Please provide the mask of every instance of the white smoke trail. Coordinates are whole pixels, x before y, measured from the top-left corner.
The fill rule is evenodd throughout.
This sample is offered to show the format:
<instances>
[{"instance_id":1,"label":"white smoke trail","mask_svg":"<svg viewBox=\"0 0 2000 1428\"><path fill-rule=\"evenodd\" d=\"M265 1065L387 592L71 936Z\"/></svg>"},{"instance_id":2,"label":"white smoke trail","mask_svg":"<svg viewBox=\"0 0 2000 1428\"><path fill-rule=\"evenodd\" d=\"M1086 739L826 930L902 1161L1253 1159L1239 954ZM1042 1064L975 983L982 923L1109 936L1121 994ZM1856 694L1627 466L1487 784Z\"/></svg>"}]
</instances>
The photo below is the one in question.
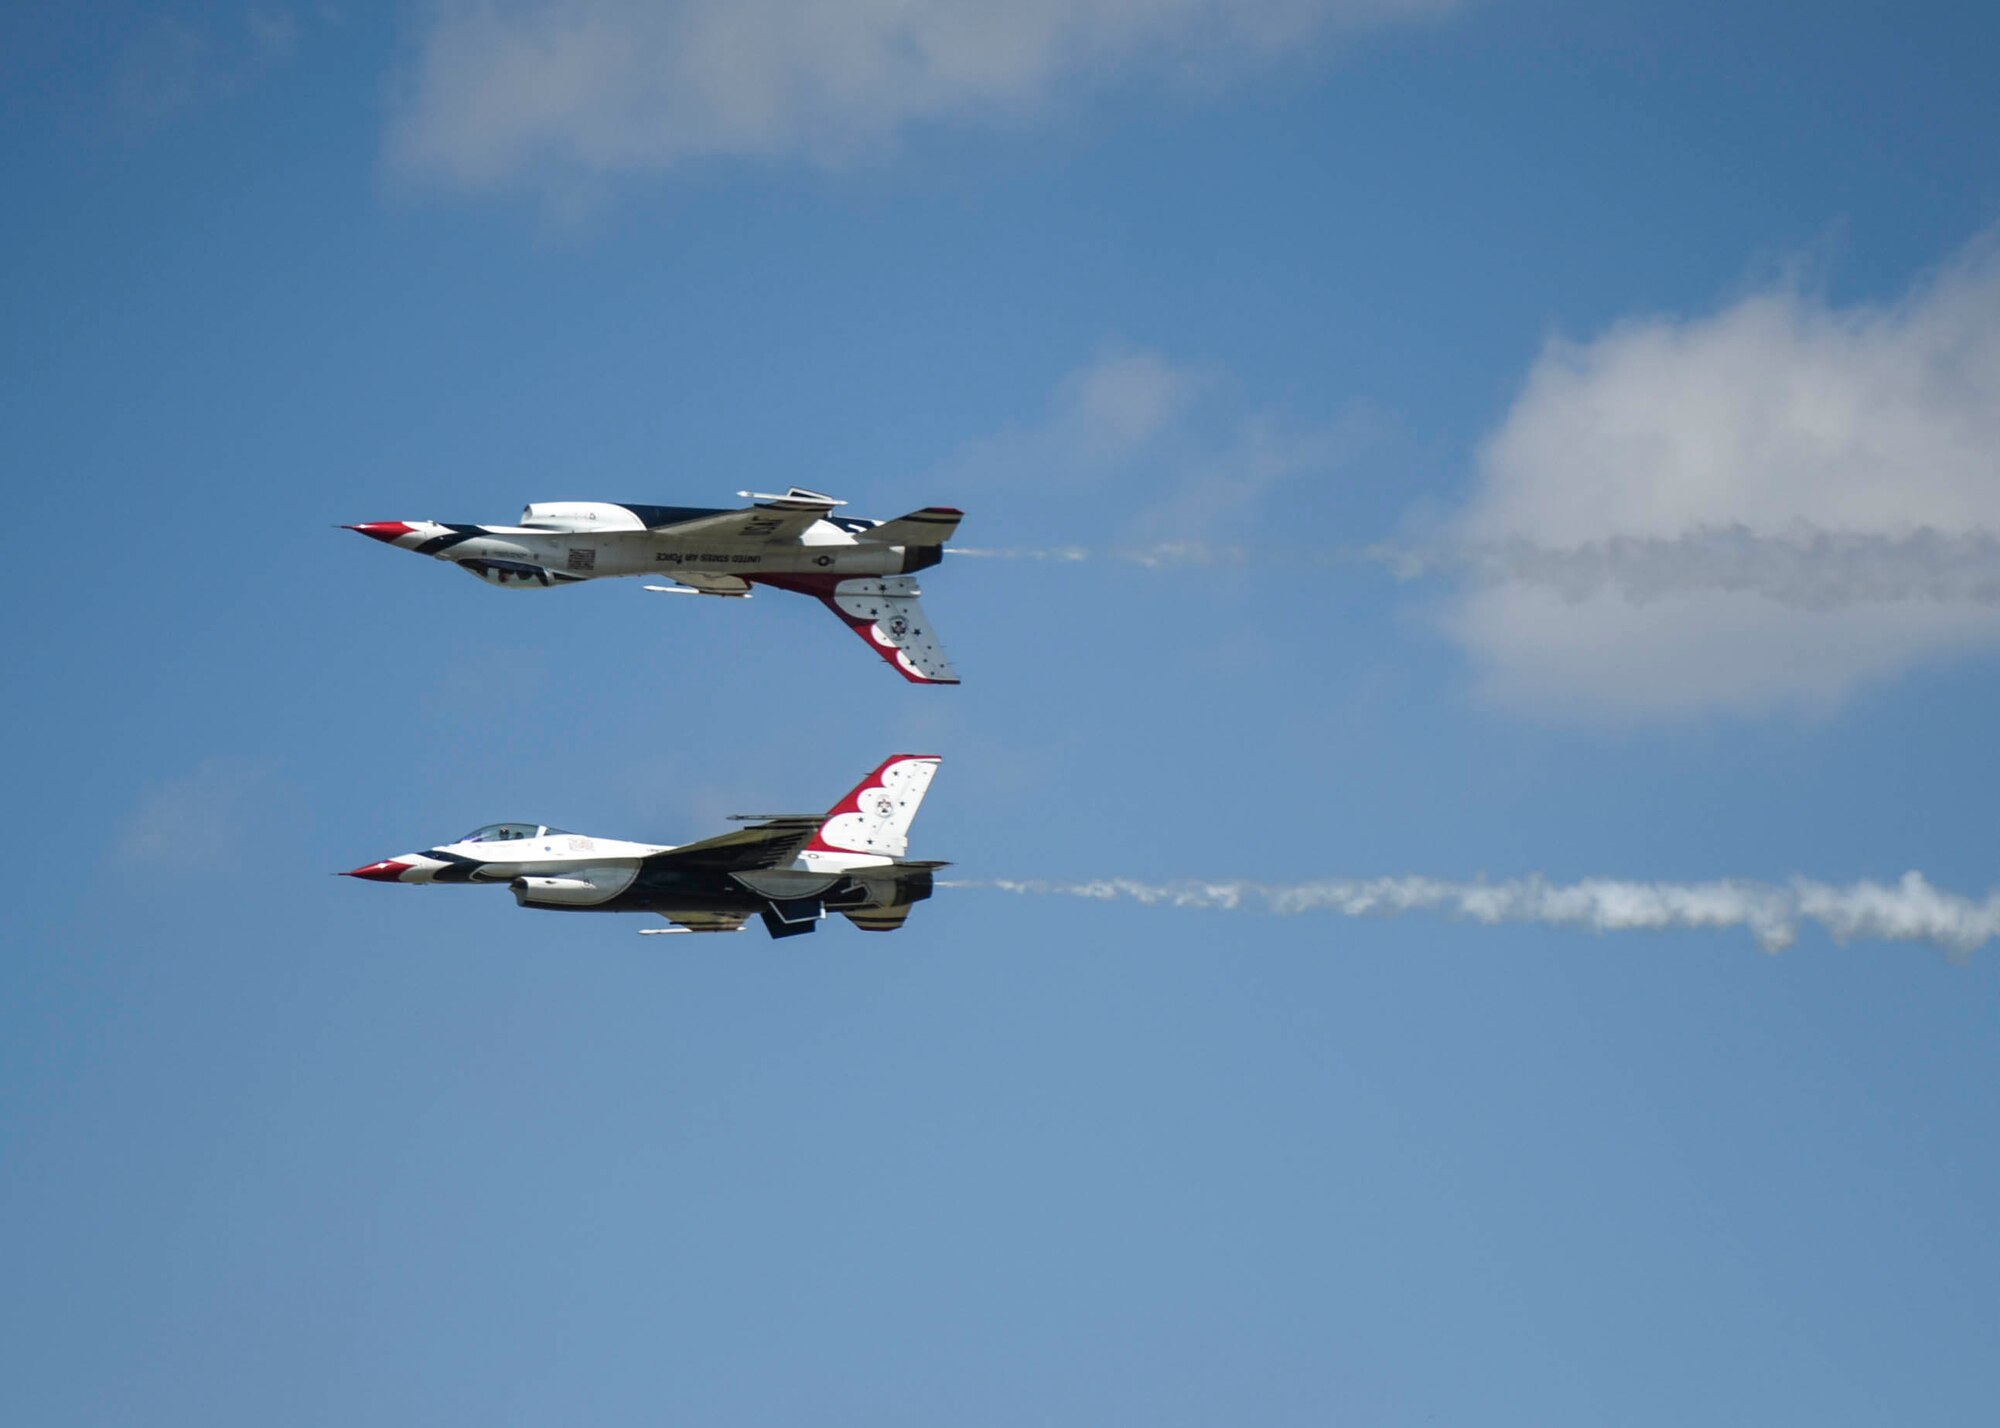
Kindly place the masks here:
<instances>
[{"instance_id":1,"label":"white smoke trail","mask_svg":"<svg viewBox=\"0 0 2000 1428\"><path fill-rule=\"evenodd\" d=\"M1100 558L1118 558L1115 552L1094 552L1086 547L1072 546L995 548L945 547L948 554L978 558L1074 563Z\"/></svg>"},{"instance_id":2,"label":"white smoke trail","mask_svg":"<svg viewBox=\"0 0 2000 1428\"><path fill-rule=\"evenodd\" d=\"M952 548L952 553L977 557L1067 563L1104 560L1155 568L1312 564L1381 566L1399 580L1457 575L1485 585L1522 584L1552 589L1573 603L1610 588L1635 605L1682 593L1713 591L1748 593L1794 608L1825 610L1854 604L1905 602L2000 604L2000 534L1979 530L1951 533L1923 527L1901 535L1825 530L1800 524L1782 534L1761 534L1739 526L1698 528L1674 537L1613 537L1564 547L1519 538L1501 541L1310 548L1174 542L1128 547Z\"/></svg>"},{"instance_id":3,"label":"white smoke trail","mask_svg":"<svg viewBox=\"0 0 2000 1428\"><path fill-rule=\"evenodd\" d=\"M1270 885L1247 881L1150 883L1121 879L1069 882L1005 880L941 880L937 886L1104 900L1128 899L1150 906L1233 910L1258 907L1282 917L1321 910L1357 918L1429 911L1484 924L1521 923L1596 931L1745 928L1766 951L1775 953L1793 945L1803 924L1817 925L1840 943L1857 939L1926 943L1961 961L2000 933L2000 892L1990 892L1982 902L1939 889L1912 870L1892 886L1866 881L1841 886L1799 878L1782 885L1730 879L1686 884L1593 878L1560 885L1535 876L1498 882L1441 880L1423 877L1336 879L1291 885Z\"/></svg>"},{"instance_id":4,"label":"white smoke trail","mask_svg":"<svg viewBox=\"0 0 2000 1428\"><path fill-rule=\"evenodd\" d=\"M1319 552L1281 549L1257 550L1241 546L1221 546L1185 540L1139 546L1094 548L1078 545L991 548L945 547L948 554L975 558L1055 563L1059 564L1106 561L1160 568L1224 565L1246 565L1256 561L1335 564L1356 562L1366 557L1358 548L1333 547Z\"/></svg>"},{"instance_id":5,"label":"white smoke trail","mask_svg":"<svg viewBox=\"0 0 2000 1428\"><path fill-rule=\"evenodd\" d=\"M1374 550L1401 578L1459 568L1484 583L1526 583L1554 589L1565 599L1577 602L1605 588L1615 589L1634 605L1693 590L1751 593L1790 607L1823 610L1854 603L1918 602L2000 604L2000 538L1986 531L1948 533L1925 528L1897 536L1800 527L1779 535L1760 535L1740 526L1698 529L1673 538L1617 537L1566 547L1545 546L1523 539L1465 547L1426 567L1424 553Z\"/></svg>"}]
</instances>

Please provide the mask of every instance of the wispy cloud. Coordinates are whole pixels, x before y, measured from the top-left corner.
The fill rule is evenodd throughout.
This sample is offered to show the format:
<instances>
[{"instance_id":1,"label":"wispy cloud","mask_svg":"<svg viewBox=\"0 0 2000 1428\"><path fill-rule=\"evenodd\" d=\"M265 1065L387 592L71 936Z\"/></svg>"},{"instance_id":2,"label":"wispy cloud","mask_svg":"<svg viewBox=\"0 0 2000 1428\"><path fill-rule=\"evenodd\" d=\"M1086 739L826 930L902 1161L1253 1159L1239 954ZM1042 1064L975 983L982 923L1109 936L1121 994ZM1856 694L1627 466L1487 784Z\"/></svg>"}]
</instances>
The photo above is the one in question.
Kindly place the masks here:
<instances>
[{"instance_id":1,"label":"wispy cloud","mask_svg":"<svg viewBox=\"0 0 2000 1428\"><path fill-rule=\"evenodd\" d=\"M218 755L205 760L190 773L162 781L147 789L118 825L111 852L122 862L168 872L189 874L222 872L241 866L254 831L273 822L272 804L286 793L273 764L266 760Z\"/></svg>"},{"instance_id":2,"label":"wispy cloud","mask_svg":"<svg viewBox=\"0 0 2000 1428\"><path fill-rule=\"evenodd\" d=\"M1816 926L1836 940L1916 941L1963 959L2000 933L2000 891L1977 900L1935 888L1914 870L1892 885L1864 881L1839 886L1801 878L1781 885L1740 880L1680 883L1595 878L1560 884L1537 877L1500 881L1454 881L1415 876L1326 880L1285 886L1239 881L1182 881L1156 884L1123 879L1081 881L949 880L940 886L1106 901L1121 900L1182 909L1257 910L1282 916L1322 912L1351 917L1394 917L1413 912L1431 912L1483 925L1530 924L1598 932L1745 929L1769 952L1793 946L1803 926Z\"/></svg>"},{"instance_id":3,"label":"wispy cloud","mask_svg":"<svg viewBox=\"0 0 2000 1428\"><path fill-rule=\"evenodd\" d=\"M110 96L112 108L122 123L140 129L155 127L189 110L228 99L244 91L292 59L301 40L301 21L291 9L254 5L231 16L211 15L201 22L174 15L158 15L138 27L125 39L113 63Z\"/></svg>"},{"instance_id":4,"label":"wispy cloud","mask_svg":"<svg viewBox=\"0 0 2000 1428\"><path fill-rule=\"evenodd\" d=\"M1396 446L1394 426L1360 403L1313 421L1248 403L1226 373L1142 350L1113 350L1062 379L1043 417L968 446L946 474L966 495L1032 493L1049 542L1020 543L1019 522L994 545L957 548L965 556L1071 565L1106 561L1156 569L1344 566L1439 582L1431 607L1473 660L1480 687L1498 702L1563 719L1645 720L1786 706L1831 708L1858 686L1928 661L2000 645L2000 266L2000 233L1981 239L1893 304L1838 307L1793 279L1703 318L1633 321L1585 343L1551 342L1477 462L1472 493L1455 515L1408 526L1423 537L1315 546L1293 536L1336 505L1339 488Z\"/></svg>"},{"instance_id":5,"label":"wispy cloud","mask_svg":"<svg viewBox=\"0 0 2000 1428\"><path fill-rule=\"evenodd\" d=\"M1477 489L1444 544L1508 576L1474 581L1446 624L1478 664L1486 691L1505 703L1557 714L1648 718L1791 703L1829 704L1864 682L1945 652L2000 645L2000 616L1991 597L1992 532L2000 531L2000 241L1988 235L1891 305L1839 307L1792 281L1702 318L1632 320L1586 342L1551 342L1479 459Z\"/></svg>"},{"instance_id":6,"label":"wispy cloud","mask_svg":"<svg viewBox=\"0 0 2000 1428\"><path fill-rule=\"evenodd\" d=\"M969 501L985 494L1019 511L1024 496L1035 496L1034 508L1076 529L1105 528L1126 539L1115 548L1076 545L960 548L967 554L1024 559L1076 560L1110 558L1146 564L1230 563L1229 551L1268 519L1267 509L1291 483L1311 481L1351 467L1360 453L1379 443L1384 422L1370 406L1356 402L1332 413L1306 417L1250 404L1224 372L1141 348L1113 345L1057 382L1044 412L1014 427L966 444L940 475L940 482Z\"/></svg>"},{"instance_id":7,"label":"wispy cloud","mask_svg":"<svg viewBox=\"0 0 2000 1428\"><path fill-rule=\"evenodd\" d=\"M1031 116L1056 98L1132 71L1213 76L1260 64L1328 34L1431 17L1452 9L1458 0L1021 0L1001 5L979 0L620 0L441 0L426 9L415 65L388 144L393 164L409 173L470 190L569 176L660 170L699 156L798 155L834 160L883 143L912 123Z\"/></svg>"}]
</instances>

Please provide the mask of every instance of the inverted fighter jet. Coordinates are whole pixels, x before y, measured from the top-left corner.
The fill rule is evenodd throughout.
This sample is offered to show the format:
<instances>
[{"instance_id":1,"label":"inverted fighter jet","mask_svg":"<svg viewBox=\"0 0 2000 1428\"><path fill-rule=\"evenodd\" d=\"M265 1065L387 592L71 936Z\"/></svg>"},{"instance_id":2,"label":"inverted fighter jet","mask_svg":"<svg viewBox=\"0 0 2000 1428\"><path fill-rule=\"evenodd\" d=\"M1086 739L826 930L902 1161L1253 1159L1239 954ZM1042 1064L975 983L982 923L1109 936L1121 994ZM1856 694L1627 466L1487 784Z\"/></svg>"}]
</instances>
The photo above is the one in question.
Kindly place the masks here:
<instances>
[{"instance_id":1,"label":"inverted fighter jet","mask_svg":"<svg viewBox=\"0 0 2000 1428\"><path fill-rule=\"evenodd\" d=\"M738 931L755 915L774 939L808 933L832 910L867 932L900 929L914 904L931 896L933 872L947 863L905 860L908 830L941 760L932 755L895 755L884 762L826 813L737 815L747 827L684 846L653 845L584 836L537 824L489 824L449 844L360 866L342 875L383 882L505 885L523 907L557 910L658 913L675 926L641 929L645 933Z\"/></svg>"},{"instance_id":2,"label":"inverted fighter jet","mask_svg":"<svg viewBox=\"0 0 2000 1428\"><path fill-rule=\"evenodd\" d=\"M846 503L796 486L782 496L740 491L755 504L735 510L580 502L529 504L516 527L389 521L344 527L386 543L455 564L488 583L509 589L545 589L602 577L652 575L675 583L644 587L655 592L746 598L755 584L815 596L909 681L925 684L959 683L922 610L914 573L939 563L963 513L948 507L927 507L886 523L836 516L833 511Z\"/></svg>"}]
</instances>

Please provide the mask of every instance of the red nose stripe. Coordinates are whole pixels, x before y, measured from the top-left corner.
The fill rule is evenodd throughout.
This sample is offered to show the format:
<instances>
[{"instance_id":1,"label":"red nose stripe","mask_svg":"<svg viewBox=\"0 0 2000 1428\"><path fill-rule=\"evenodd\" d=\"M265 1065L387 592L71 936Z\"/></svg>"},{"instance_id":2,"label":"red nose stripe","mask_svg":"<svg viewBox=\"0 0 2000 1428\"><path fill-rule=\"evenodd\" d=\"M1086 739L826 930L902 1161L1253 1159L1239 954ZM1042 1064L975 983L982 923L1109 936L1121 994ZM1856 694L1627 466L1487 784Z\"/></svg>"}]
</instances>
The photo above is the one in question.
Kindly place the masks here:
<instances>
[{"instance_id":1,"label":"red nose stripe","mask_svg":"<svg viewBox=\"0 0 2000 1428\"><path fill-rule=\"evenodd\" d=\"M380 541L392 543L401 536L411 533L414 528L409 524L402 522L377 522L353 525L344 527Z\"/></svg>"},{"instance_id":2,"label":"red nose stripe","mask_svg":"<svg viewBox=\"0 0 2000 1428\"><path fill-rule=\"evenodd\" d=\"M402 873L408 870L409 864L391 860L373 863L349 871L341 875L370 880L383 881L399 881Z\"/></svg>"}]
</instances>

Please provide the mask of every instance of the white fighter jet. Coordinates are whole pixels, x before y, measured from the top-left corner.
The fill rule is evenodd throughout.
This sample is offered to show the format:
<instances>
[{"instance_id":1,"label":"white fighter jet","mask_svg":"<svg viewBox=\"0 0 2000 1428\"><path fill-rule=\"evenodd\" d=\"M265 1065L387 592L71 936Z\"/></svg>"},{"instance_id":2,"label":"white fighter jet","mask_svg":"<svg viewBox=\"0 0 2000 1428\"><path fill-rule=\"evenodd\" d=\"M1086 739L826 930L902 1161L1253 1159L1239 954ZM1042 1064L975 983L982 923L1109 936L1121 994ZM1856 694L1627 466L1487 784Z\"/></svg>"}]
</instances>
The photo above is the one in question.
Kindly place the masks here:
<instances>
[{"instance_id":1,"label":"white fighter jet","mask_svg":"<svg viewBox=\"0 0 2000 1428\"><path fill-rule=\"evenodd\" d=\"M738 931L755 915L774 939L810 932L832 910L867 932L900 929L914 904L931 896L933 872L947 863L906 860L908 830L941 760L934 756L901 754L890 757L827 812L819 815L761 814L736 816L750 826L680 847L582 836L535 823L490 824L445 845L364 865L342 875L383 882L505 885L523 907L557 910L658 913L675 926L643 929L646 933Z\"/></svg>"},{"instance_id":2,"label":"white fighter jet","mask_svg":"<svg viewBox=\"0 0 2000 1428\"><path fill-rule=\"evenodd\" d=\"M676 583L644 587L651 591L743 598L758 584L817 597L910 682L953 685L959 682L920 605L914 573L938 564L963 514L954 508L927 507L886 523L836 516L841 500L795 487L782 496L741 491L754 505L734 510L581 502L529 504L516 527L393 521L344 527L386 543L458 565L490 584L510 589L544 589L603 577L653 575Z\"/></svg>"}]
</instances>

